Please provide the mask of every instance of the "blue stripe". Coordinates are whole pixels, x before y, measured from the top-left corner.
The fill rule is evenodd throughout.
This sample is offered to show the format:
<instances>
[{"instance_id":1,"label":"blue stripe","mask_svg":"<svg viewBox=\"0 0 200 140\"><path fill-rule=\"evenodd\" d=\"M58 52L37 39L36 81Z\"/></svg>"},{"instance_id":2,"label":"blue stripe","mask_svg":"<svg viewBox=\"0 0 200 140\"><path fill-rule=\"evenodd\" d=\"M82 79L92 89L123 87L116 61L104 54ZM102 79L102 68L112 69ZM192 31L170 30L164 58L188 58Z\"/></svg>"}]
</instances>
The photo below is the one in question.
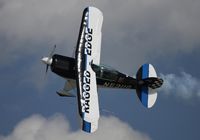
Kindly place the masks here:
<instances>
[{"instance_id":1,"label":"blue stripe","mask_svg":"<svg viewBox=\"0 0 200 140\"><path fill-rule=\"evenodd\" d=\"M146 107L148 107L148 87L144 86L143 88L142 86L141 93L141 97L140 97L142 104ZM149 76L149 64L144 64L142 67L142 79L148 78Z\"/></svg>"},{"instance_id":2,"label":"blue stripe","mask_svg":"<svg viewBox=\"0 0 200 140\"><path fill-rule=\"evenodd\" d=\"M83 126L82 130L89 133L91 132L91 123L88 122L83 120Z\"/></svg>"},{"instance_id":3,"label":"blue stripe","mask_svg":"<svg viewBox=\"0 0 200 140\"><path fill-rule=\"evenodd\" d=\"M87 56L87 54L85 54L85 48L86 50L85 44L86 40L85 37L86 33L86 29L88 29L89 25L89 6L87 9L88 12L87 17L86 26L84 34L84 52L85 56L84 54L85 58L84 56L85 60L85 69L83 70L86 70L88 61Z\"/></svg>"},{"instance_id":4,"label":"blue stripe","mask_svg":"<svg viewBox=\"0 0 200 140\"><path fill-rule=\"evenodd\" d=\"M142 79L148 78L149 76L149 64L144 64L142 67Z\"/></svg>"},{"instance_id":5,"label":"blue stripe","mask_svg":"<svg viewBox=\"0 0 200 140\"><path fill-rule=\"evenodd\" d=\"M141 95L140 99L142 103L145 107L148 107L148 87L142 87L141 91Z\"/></svg>"}]
</instances>

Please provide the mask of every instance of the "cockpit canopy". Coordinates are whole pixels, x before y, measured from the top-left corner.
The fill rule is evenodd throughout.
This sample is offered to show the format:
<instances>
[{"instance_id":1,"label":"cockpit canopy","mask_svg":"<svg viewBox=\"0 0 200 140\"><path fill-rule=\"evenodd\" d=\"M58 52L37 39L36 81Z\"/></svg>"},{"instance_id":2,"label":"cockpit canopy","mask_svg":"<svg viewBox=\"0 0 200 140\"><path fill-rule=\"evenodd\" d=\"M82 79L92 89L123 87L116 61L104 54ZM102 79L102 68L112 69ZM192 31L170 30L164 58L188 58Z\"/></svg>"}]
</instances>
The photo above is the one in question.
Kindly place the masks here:
<instances>
[{"instance_id":1,"label":"cockpit canopy","mask_svg":"<svg viewBox=\"0 0 200 140\"><path fill-rule=\"evenodd\" d=\"M102 79L115 81L118 79L118 75L120 73L116 70L112 68L102 65L96 66L98 65L92 64L92 69L95 71L97 78L101 78Z\"/></svg>"}]
</instances>

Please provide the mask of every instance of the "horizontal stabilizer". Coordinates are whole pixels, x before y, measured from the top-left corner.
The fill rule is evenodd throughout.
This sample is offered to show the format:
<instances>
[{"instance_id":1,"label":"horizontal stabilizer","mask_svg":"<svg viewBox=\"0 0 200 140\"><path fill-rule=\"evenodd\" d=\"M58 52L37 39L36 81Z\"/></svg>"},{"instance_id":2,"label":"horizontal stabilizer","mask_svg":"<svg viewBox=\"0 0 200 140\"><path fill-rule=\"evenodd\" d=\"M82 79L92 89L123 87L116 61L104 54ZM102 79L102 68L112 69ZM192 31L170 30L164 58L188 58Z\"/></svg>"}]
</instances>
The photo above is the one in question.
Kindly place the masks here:
<instances>
[{"instance_id":1,"label":"horizontal stabilizer","mask_svg":"<svg viewBox=\"0 0 200 140\"><path fill-rule=\"evenodd\" d=\"M151 88L154 89L161 87L163 83L163 80L160 78L151 77L138 81L139 86L146 86Z\"/></svg>"}]
</instances>

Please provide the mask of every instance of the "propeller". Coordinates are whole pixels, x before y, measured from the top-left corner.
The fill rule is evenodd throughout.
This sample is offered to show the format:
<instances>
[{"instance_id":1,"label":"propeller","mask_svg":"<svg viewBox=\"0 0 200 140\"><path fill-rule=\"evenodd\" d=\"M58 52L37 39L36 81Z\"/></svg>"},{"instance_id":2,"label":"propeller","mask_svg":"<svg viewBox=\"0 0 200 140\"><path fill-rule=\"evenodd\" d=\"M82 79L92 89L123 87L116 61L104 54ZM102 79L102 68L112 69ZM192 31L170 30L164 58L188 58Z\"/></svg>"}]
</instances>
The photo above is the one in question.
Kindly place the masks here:
<instances>
[{"instance_id":1,"label":"propeller","mask_svg":"<svg viewBox=\"0 0 200 140\"><path fill-rule=\"evenodd\" d=\"M54 45L53 49L49 55L48 57L44 57L40 60L45 64L46 64L46 72L45 70L46 74L47 74L49 67L52 63L52 57L55 51L56 47L56 45Z\"/></svg>"}]
</instances>

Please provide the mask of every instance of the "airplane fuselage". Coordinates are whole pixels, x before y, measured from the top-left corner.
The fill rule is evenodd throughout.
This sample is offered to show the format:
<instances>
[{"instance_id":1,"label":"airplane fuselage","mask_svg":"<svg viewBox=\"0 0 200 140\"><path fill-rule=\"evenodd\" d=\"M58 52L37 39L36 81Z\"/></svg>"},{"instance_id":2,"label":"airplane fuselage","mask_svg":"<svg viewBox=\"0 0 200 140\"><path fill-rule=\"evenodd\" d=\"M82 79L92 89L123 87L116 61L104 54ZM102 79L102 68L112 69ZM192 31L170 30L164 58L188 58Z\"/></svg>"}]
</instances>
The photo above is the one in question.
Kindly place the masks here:
<instances>
[{"instance_id":1,"label":"airplane fuselage","mask_svg":"<svg viewBox=\"0 0 200 140\"><path fill-rule=\"evenodd\" d=\"M110 88L121 88L132 89L136 89L137 83L136 79L119 72L116 70L103 66L98 66L94 64L92 64L92 67L96 74L98 86ZM75 59L71 57L64 56L56 54L54 56L53 54L51 68L52 72L53 72L62 77L67 79L71 79L75 80L76 78L75 63Z\"/></svg>"}]
</instances>

